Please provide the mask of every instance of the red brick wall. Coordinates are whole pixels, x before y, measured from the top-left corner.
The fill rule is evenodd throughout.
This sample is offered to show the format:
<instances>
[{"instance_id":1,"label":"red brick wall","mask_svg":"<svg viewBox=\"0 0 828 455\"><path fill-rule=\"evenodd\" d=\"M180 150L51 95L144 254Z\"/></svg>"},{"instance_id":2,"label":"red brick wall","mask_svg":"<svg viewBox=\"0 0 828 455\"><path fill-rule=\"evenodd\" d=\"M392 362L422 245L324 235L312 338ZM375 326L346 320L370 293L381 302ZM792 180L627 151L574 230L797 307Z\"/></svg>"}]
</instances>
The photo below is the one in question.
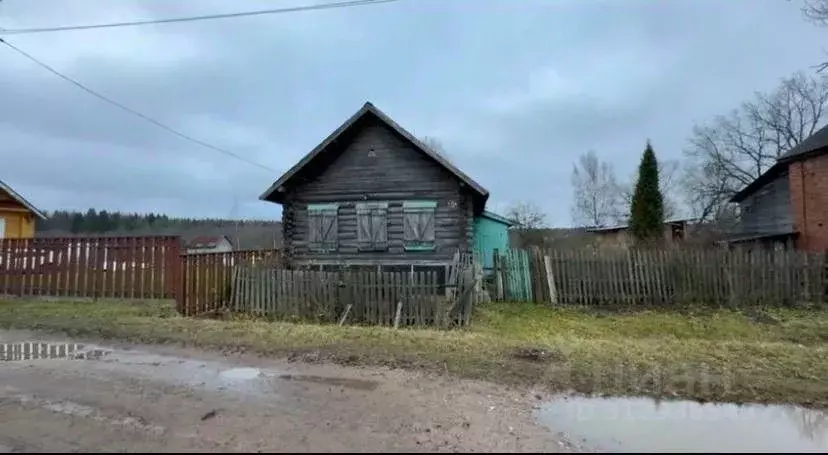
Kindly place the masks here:
<instances>
[{"instance_id":1,"label":"red brick wall","mask_svg":"<svg viewBox=\"0 0 828 455\"><path fill-rule=\"evenodd\" d=\"M811 159L793 163L789 166L789 177L791 206L794 218L795 227L799 234L796 244L797 249L816 252L828 251L828 155L822 155Z\"/></svg>"}]
</instances>

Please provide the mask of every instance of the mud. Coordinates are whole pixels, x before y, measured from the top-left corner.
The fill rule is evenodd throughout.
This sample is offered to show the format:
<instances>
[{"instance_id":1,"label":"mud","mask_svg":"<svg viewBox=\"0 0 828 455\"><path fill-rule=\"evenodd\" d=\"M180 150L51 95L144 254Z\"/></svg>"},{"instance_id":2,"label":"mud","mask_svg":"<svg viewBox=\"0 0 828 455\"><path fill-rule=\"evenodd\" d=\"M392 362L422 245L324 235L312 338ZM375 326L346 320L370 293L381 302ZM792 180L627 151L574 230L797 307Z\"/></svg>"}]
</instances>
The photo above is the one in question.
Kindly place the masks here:
<instances>
[{"instance_id":1,"label":"mud","mask_svg":"<svg viewBox=\"0 0 828 455\"><path fill-rule=\"evenodd\" d=\"M94 354L81 360L73 356L20 357L0 364L0 452L69 451L216 451L331 452L336 451L495 452L571 451L579 448L536 423L532 415L536 392L511 390L491 384L409 372L270 361L252 357L227 357L195 350L141 346L102 346L83 344L73 352ZM43 339L32 333L0 332L0 343L50 343L81 344L71 340Z\"/></svg>"}]
</instances>

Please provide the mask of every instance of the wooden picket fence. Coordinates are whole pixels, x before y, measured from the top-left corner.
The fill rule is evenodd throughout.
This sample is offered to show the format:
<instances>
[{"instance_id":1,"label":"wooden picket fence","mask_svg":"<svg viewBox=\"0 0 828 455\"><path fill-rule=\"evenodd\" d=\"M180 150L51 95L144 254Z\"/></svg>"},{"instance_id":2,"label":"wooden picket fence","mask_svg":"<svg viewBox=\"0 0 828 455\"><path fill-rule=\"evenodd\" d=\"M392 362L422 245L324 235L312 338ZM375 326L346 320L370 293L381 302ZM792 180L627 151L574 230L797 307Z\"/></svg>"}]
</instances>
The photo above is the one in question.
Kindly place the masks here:
<instances>
[{"instance_id":1,"label":"wooden picket fence","mask_svg":"<svg viewBox=\"0 0 828 455\"><path fill-rule=\"evenodd\" d=\"M84 237L17 239L0 239L0 295L146 299L175 298L177 285L180 280L180 241L178 237L164 236L146 237Z\"/></svg>"},{"instance_id":2,"label":"wooden picket fence","mask_svg":"<svg viewBox=\"0 0 828 455\"><path fill-rule=\"evenodd\" d=\"M281 264L281 253L277 249L199 254L182 254L181 239L176 236L135 236L131 237L74 237L19 239L0 239L0 295L21 297L36 296L105 299L175 299L180 312L185 315L196 315L229 303L233 267L237 265Z\"/></svg>"},{"instance_id":3,"label":"wooden picket fence","mask_svg":"<svg viewBox=\"0 0 828 455\"><path fill-rule=\"evenodd\" d=\"M474 282L472 273L460 273L458 292L446 292L447 285L439 286L437 272L380 272L373 270L343 271L334 272L263 267L236 267L233 290L232 311L268 316L286 320L302 320L394 326L436 326L469 325L474 299Z\"/></svg>"},{"instance_id":4,"label":"wooden picket fence","mask_svg":"<svg viewBox=\"0 0 828 455\"><path fill-rule=\"evenodd\" d=\"M777 251L740 249L712 249L632 250L628 251L583 249L571 250L529 251L529 277L534 301L582 305L667 305L687 303L699 303L726 306L765 305L824 304L828 299L828 262L825 254L806 253L792 250ZM494 297L499 300L522 301L525 293L510 293L510 287L506 286ZM496 271L496 280L517 272L505 265L509 261L502 256L502 269Z\"/></svg>"},{"instance_id":5,"label":"wooden picket fence","mask_svg":"<svg viewBox=\"0 0 828 455\"><path fill-rule=\"evenodd\" d=\"M189 254L181 256L183 285L181 296L178 300L179 310L183 315L192 316L214 313L218 308L226 307L230 303L234 268L250 266L276 266L282 264L283 258L279 249L266 249L215 253Z\"/></svg>"}]
</instances>

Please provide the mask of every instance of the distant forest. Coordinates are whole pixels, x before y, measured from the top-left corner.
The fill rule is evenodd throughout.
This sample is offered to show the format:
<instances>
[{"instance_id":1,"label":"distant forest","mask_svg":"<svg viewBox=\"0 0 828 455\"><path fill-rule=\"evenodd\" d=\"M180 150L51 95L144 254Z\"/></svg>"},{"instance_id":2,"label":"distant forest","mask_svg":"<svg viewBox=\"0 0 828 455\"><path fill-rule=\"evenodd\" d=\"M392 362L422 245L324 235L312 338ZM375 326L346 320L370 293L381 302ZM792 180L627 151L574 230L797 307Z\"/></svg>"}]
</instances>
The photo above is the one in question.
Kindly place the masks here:
<instances>
[{"instance_id":1,"label":"distant forest","mask_svg":"<svg viewBox=\"0 0 828 455\"><path fill-rule=\"evenodd\" d=\"M186 242L197 236L215 236L224 235L229 237L237 249L256 249L281 247L281 223L276 221L213 219L198 219L170 217L166 215L150 213L143 214L91 209L84 212L58 210L47 214L47 219L39 221L36 226L38 236L47 237L82 235L180 235Z\"/></svg>"}]
</instances>

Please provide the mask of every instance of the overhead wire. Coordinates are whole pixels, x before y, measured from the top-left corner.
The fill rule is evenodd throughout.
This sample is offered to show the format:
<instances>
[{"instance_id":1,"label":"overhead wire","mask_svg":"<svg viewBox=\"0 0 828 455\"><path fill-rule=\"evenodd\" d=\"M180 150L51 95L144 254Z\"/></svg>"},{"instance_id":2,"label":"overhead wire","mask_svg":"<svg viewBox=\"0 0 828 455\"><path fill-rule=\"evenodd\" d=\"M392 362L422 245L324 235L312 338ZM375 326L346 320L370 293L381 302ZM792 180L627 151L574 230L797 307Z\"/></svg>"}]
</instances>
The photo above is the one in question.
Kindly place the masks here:
<instances>
[{"instance_id":1,"label":"overhead wire","mask_svg":"<svg viewBox=\"0 0 828 455\"><path fill-rule=\"evenodd\" d=\"M291 13L363 6L394 2L400 0L350 0L346 1L290 7L268 9L231 13L223 13L207 15L160 19L95 24L16 29L0 29L0 35L15 35L69 31L87 30L107 28L128 27L156 24L162 24L223 19L252 16Z\"/></svg>"},{"instance_id":2,"label":"overhead wire","mask_svg":"<svg viewBox=\"0 0 828 455\"><path fill-rule=\"evenodd\" d=\"M277 172L266 166L248 159L231 151L223 149L193 137L175 129L159 121L91 89L80 82L62 73L23 50L0 37L0 42L9 48L28 59L57 77L71 84L90 95L100 100L138 117L176 136L204 147L231 157L249 164L271 172Z\"/></svg>"}]
</instances>

